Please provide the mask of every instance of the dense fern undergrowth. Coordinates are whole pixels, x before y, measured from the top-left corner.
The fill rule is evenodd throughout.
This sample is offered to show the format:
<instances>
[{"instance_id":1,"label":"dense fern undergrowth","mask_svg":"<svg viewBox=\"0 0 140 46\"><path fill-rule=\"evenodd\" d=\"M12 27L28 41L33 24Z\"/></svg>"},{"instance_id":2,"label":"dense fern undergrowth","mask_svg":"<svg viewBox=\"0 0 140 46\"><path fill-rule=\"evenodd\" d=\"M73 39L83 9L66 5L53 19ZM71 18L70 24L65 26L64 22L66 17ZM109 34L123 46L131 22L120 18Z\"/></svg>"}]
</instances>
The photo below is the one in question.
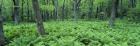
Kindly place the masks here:
<instances>
[{"instance_id":1,"label":"dense fern undergrowth","mask_svg":"<svg viewBox=\"0 0 140 46\"><path fill-rule=\"evenodd\" d=\"M5 35L7 39L7 41L9 41L7 45L5 46L86 46L84 45L91 46L139 46L140 44L140 25L138 22L137 24L135 23L126 22L122 21L118 21L116 22L116 26L113 28L109 28L108 26L108 22L106 21L79 21L76 23L72 21L61 21L57 22L55 21L51 21L49 22L44 22L44 25L46 32L49 32L49 34L45 36L38 36L38 34L36 32L36 24L34 23L27 23L16 25L14 25L10 23L6 23L4 26Z\"/></svg>"}]
</instances>

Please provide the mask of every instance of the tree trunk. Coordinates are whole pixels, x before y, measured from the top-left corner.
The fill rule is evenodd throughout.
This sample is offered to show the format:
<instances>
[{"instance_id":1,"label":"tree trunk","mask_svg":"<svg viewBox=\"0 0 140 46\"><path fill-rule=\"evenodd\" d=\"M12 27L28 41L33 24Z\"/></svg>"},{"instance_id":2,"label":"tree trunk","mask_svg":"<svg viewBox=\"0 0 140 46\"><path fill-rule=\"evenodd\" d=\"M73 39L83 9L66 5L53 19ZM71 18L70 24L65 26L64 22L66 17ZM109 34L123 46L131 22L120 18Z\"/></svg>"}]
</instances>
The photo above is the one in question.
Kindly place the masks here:
<instances>
[{"instance_id":1,"label":"tree trunk","mask_svg":"<svg viewBox=\"0 0 140 46\"><path fill-rule=\"evenodd\" d=\"M36 20L38 31L39 34L41 35L45 35L45 29L44 29L42 17L40 12L38 0L32 0L32 4L34 9L34 12L36 16Z\"/></svg>"},{"instance_id":2,"label":"tree trunk","mask_svg":"<svg viewBox=\"0 0 140 46\"><path fill-rule=\"evenodd\" d=\"M119 2L119 0L112 0L112 5L111 16L109 22L109 26L112 27L116 24L113 23L115 22L115 18L117 14L117 9Z\"/></svg>"},{"instance_id":3,"label":"tree trunk","mask_svg":"<svg viewBox=\"0 0 140 46\"><path fill-rule=\"evenodd\" d=\"M89 6L89 10L88 14L88 18L90 21L93 15L93 0L89 0L89 4L88 2Z\"/></svg>"},{"instance_id":4,"label":"tree trunk","mask_svg":"<svg viewBox=\"0 0 140 46\"><path fill-rule=\"evenodd\" d=\"M30 17L31 19L30 8L29 4L30 6L29 1L29 0L27 0L27 17L28 19L26 20L30 22L31 21Z\"/></svg>"},{"instance_id":5,"label":"tree trunk","mask_svg":"<svg viewBox=\"0 0 140 46\"><path fill-rule=\"evenodd\" d=\"M65 11L66 13L65 8L65 1L67 0L64 0L62 8L62 20L66 19L65 18L65 14L66 16Z\"/></svg>"},{"instance_id":6,"label":"tree trunk","mask_svg":"<svg viewBox=\"0 0 140 46\"><path fill-rule=\"evenodd\" d=\"M73 12L74 20L77 21L78 17L77 15L79 15L79 12L78 14L80 5L81 0L72 0L74 1L73 4L73 10L74 14Z\"/></svg>"},{"instance_id":7,"label":"tree trunk","mask_svg":"<svg viewBox=\"0 0 140 46\"><path fill-rule=\"evenodd\" d=\"M136 6L136 0L129 0L129 7L131 8L135 8Z\"/></svg>"},{"instance_id":8,"label":"tree trunk","mask_svg":"<svg viewBox=\"0 0 140 46\"><path fill-rule=\"evenodd\" d=\"M50 15L48 10L46 10L45 13L45 20L49 20L50 19ZM45 5L49 5L49 0L43 0L45 1Z\"/></svg>"},{"instance_id":9,"label":"tree trunk","mask_svg":"<svg viewBox=\"0 0 140 46\"><path fill-rule=\"evenodd\" d=\"M4 46L5 43L4 32L3 32L3 20L2 20L2 3L0 4L0 46ZM2 1L1 1L2 2Z\"/></svg>"},{"instance_id":10,"label":"tree trunk","mask_svg":"<svg viewBox=\"0 0 140 46\"><path fill-rule=\"evenodd\" d=\"M19 22L19 18L20 20L19 15L19 0L13 0L14 6L14 10L13 15L15 24L18 24Z\"/></svg>"},{"instance_id":11,"label":"tree trunk","mask_svg":"<svg viewBox=\"0 0 140 46\"><path fill-rule=\"evenodd\" d=\"M24 21L24 16L23 18L24 14L24 7L23 9L24 5L24 2L25 4L24 0L21 0L22 4L21 5L21 21Z\"/></svg>"},{"instance_id":12,"label":"tree trunk","mask_svg":"<svg viewBox=\"0 0 140 46\"><path fill-rule=\"evenodd\" d=\"M5 43L5 41L3 29L3 23L1 13L0 15L0 46L4 45Z\"/></svg>"},{"instance_id":13,"label":"tree trunk","mask_svg":"<svg viewBox=\"0 0 140 46\"><path fill-rule=\"evenodd\" d=\"M78 20L77 19L76 8L76 0L74 0L73 5L73 13L74 21Z\"/></svg>"},{"instance_id":14,"label":"tree trunk","mask_svg":"<svg viewBox=\"0 0 140 46\"><path fill-rule=\"evenodd\" d=\"M57 20L59 18L58 13L58 0L53 0L55 9L54 10L54 19Z\"/></svg>"}]
</instances>

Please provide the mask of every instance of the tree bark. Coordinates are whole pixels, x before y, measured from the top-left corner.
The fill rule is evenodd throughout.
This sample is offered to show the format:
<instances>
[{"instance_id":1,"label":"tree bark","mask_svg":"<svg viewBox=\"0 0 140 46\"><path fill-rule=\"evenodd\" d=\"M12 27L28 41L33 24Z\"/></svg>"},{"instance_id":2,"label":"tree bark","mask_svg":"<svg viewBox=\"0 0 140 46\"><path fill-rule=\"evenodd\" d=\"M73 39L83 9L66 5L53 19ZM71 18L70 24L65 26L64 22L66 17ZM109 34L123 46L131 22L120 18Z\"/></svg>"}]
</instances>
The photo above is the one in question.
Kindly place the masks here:
<instances>
[{"instance_id":1,"label":"tree bark","mask_svg":"<svg viewBox=\"0 0 140 46\"><path fill-rule=\"evenodd\" d=\"M45 35L46 34L45 31L43 24L43 22L42 17L40 12L38 0L32 0L32 3L35 15L36 15L36 20L38 32L40 35Z\"/></svg>"},{"instance_id":2,"label":"tree bark","mask_svg":"<svg viewBox=\"0 0 140 46\"><path fill-rule=\"evenodd\" d=\"M136 6L136 1L138 0L129 0L129 7L131 8L135 8Z\"/></svg>"},{"instance_id":3,"label":"tree bark","mask_svg":"<svg viewBox=\"0 0 140 46\"><path fill-rule=\"evenodd\" d=\"M66 19L65 18L65 14L66 16L65 11L66 13L65 8L65 2L66 0L63 1L62 12L62 20Z\"/></svg>"},{"instance_id":4,"label":"tree bark","mask_svg":"<svg viewBox=\"0 0 140 46\"><path fill-rule=\"evenodd\" d=\"M89 0L88 6L89 4L89 8L88 17L90 21L93 16L93 0Z\"/></svg>"},{"instance_id":5,"label":"tree bark","mask_svg":"<svg viewBox=\"0 0 140 46\"><path fill-rule=\"evenodd\" d=\"M24 14L24 7L23 9L24 5L24 2L25 4L24 0L21 0L22 4L21 5L21 21L24 21L24 16L23 18Z\"/></svg>"},{"instance_id":6,"label":"tree bark","mask_svg":"<svg viewBox=\"0 0 140 46\"><path fill-rule=\"evenodd\" d=\"M14 6L14 10L13 15L15 24L18 24L19 22L20 17L19 16L19 0L13 0Z\"/></svg>"},{"instance_id":7,"label":"tree bark","mask_svg":"<svg viewBox=\"0 0 140 46\"><path fill-rule=\"evenodd\" d=\"M49 20L50 19L50 15L48 10L45 11L45 16L46 20ZM44 0L46 1L46 5L50 4L49 3L49 0Z\"/></svg>"},{"instance_id":8,"label":"tree bark","mask_svg":"<svg viewBox=\"0 0 140 46\"><path fill-rule=\"evenodd\" d=\"M54 19L57 20L59 18L58 13L58 0L53 0L55 9L54 10Z\"/></svg>"},{"instance_id":9,"label":"tree bark","mask_svg":"<svg viewBox=\"0 0 140 46\"><path fill-rule=\"evenodd\" d=\"M30 22L31 20L30 8L29 4L29 0L27 0L27 17L28 19L26 20Z\"/></svg>"},{"instance_id":10,"label":"tree bark","mask_svg":"<svg viewBox=\"0 0 140 46\"><path fill-rule=\"evenodd\" d=\"M0 46L4 46L5 42L4 34L3 30L3 26L2 13L2 4L0 4ZM2 1L1 0L1 2L2 2Z\"/></svg>"},{"instance_id":11,"label":"tree bark","mask_svg":"<svg viewBox=\"0 0 140 46\"><path fill-rule=\"evenodd\" d=\"M79 12L78 14L80 5L81 0L73 0L73 10L74 14L73 12L74 20L77 21L78 17L77 15L79 15Z\"/></svg>"},{"instance_id":12,"label":"tree bark","mask_svg":"<svg viewBox=\"0 0 140 46\"><path fill-rule=\"evenodd\" d=\"M112 0L112 5L111 16L109 22L109 26L112 27L115 25L116 24L114 24L117 13L117 9L119 2L119 0Z\"/></svg>"}]
</instances>

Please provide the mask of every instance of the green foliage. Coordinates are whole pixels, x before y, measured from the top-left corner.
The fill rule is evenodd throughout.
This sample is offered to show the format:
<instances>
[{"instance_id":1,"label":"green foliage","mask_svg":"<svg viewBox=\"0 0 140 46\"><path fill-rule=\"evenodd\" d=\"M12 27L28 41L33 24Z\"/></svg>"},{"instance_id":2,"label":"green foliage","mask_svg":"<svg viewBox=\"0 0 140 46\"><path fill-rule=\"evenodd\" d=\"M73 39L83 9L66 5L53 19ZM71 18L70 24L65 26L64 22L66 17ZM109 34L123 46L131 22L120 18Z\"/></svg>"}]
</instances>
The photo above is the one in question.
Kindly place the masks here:
<instances>
[{"instance_id":1,"label":"green foliage","mask_svg":"<svg viewBox=\"0 0 140 46\"><path fill-rule=\"evenodd\" d=\"M137 0L136 4L136 8L132 9L128 7L130 4L129 0L122 0L119 2L118 11L118 17L127 16L128 14L128 17L125 17L132 21L135 20L135 21L139 21L140 19L137 18L139 18L139 14L140 2L139 0ZM103 12L107 15L102 15L106 17L102 17L104 18L108 18L110 17L111 7L112 5L111 0L94 0L93 3L93 7L92 5L93 9L93 15L90 15L94 17L93 19L98 18L96 19L102 18L100 14L102 12ZM35 20L32 6L32 0L20 0L19 3L20 10L19 13L20 11L19 15L21 20L23 19L24 20ZM55 5L53 4L53 0L48 0L48 3L47 0L39 0L39 5L41 12L41 13L44 18L44 14L47 15L44 13L49 12L46 14L50 14L47 16L49 19L53 19L54 17ZM2 11L4 18L5 16L6 20L11 20L14 18L12 17L13 11L13 6L14 8L13 1L11 0L3 0L3 9L2 7L3 11ZM89 0L81 0L80 4L79 5L79 11L77 13L78 18L80 18L89 19L86 17L90 16L88 14L90 10L89 11L89 7L92 7L88 4L90 3ZM65 0L65 8L64 10L66 15L65 17L68 18L74 18L72 17L73 15L73 0ZM64 1L64 0L58 0L58 12L59 16L57 16L61 19L62 17L63 19L62 14L63 16L62 12L62 8ZM99 11L97 13L97 6L98 8ZM29 13L28 11L29 9Z\"/></svg>"},{"instance_id":2,"label":"green foliage","mask_svg":"<svg viewBox=\"0 0 140 46\"><path fill-rule=\"evenodd\" d=\"M96 21L92 22L88 21L78 21L78 23L76 24L70 21L65 21L57 22L52 21L45 23L44 22L45 29L48 33L49 31L49 35L41 37L37 37L39 36L35 34L37 34L35 30L36 30L35 25L35 24L30 23L22 24L14 26L10 24L5 25L5 34L8 39L12 41L6 46L84 46L86 44L90 46L103 46L101 45L106 46L138 46L140 43L139 34L140 26L139 26L140 24L136 24L128 23L121 21L117 21L116 23L117 25L113 28L108 28L107 23L106 21Z\"/></svg>"},{"instance_id":3,"label":"green foliage","mask_svg":"<svg viewBox=\"0 0 140 46\"><path fill-rule=\"evenodd\" d=\"M137 4L139 5L135 8L131 9L130 10L128 13L128 20L134 21L135 22L139 22L140 20L140 4Z\"/></svg>"},{"instance_id":4,"label":"green foliage","mask_svg":"<svg viewBox=\"0 0 140 46\"><path fill-rule=\"evenodd\" d=\"M32 35L27 35L29 36L21 36L17 38L12 41L11 42L8 46L27 46L30 42L31 41L35 40L36 36Z\"/></svg>"}]
</instances>

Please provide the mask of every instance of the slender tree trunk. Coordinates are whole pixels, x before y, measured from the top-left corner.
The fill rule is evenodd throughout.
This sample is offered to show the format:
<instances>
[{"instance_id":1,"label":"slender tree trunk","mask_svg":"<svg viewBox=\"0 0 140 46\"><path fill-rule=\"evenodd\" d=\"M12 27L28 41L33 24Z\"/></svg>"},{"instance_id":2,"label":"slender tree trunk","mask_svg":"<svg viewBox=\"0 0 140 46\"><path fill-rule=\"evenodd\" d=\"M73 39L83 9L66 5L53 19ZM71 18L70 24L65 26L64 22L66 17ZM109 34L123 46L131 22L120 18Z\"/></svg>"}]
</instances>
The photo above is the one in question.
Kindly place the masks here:
<instances>
[{"instance_id":1,"label":"slender tree trunk","mask_svg":"<svg viewBox=\"0 0 140 46\"><path fill-rule=\"evenodd\" d=\"M23 18L24 14L24 0L20 0L22 1L21 8L21 21L24 21L24 16Z\"/></svg>"},{"instance_id":2,"label":"slender tree trunk","mask_svg":"<svg viewBox=\"0 0 140 46\"><path fill-rule=\"evenodd\" d=\"M129 7L131 8L135 8L136 6L136 1L138 0L129 0Z\"/></svg>"},{"instance_id":3,"label":"slender tree trunk","mask_svg":"<svg viewBox=\"0 0 140 46\"><path fill-rule=\"evenodd\" d=\"M49 4L49 0L46 0L46 3Z\"/></svg>"},{"instance_id":4,"label":"slender tree trunk","mask_svg":"<svg viewBox=\"0 0 140 46\"><path fill-rule=\"evenodd\" d=\"M74 0L73 5L73 11L74 21L78 20L77 19L77 15L76 6L76 0Z\"/></svg>"},{"instance_id":5,"label":"slender tree trunk","mask_svg":"<svg viewBox=\"0 0 140 46\"><path fill-rule=\"evenodd\" d=\"M89 4L88 2L89 6L89 10L88 15L89 21L93 16L93 0L89 0Z\"/></svg>"},{"instance_id":6,"label":"slender tree trunk","mask_svg":"<svg viewBox=\"0 0 140 46\"><path fill-rule=\"evenodd\" d=\"M118 7L118 15L120 19L123 19L124 14L123 16L124 13L123 12L123 2L122 1L124 0L120 0Z\"/></svg>"},{"instance_id":7,"label":"slender tree trunk","mask_svg":"<svg viewBox=\"0 0 140 46\"><path fill-rule=\"evenodd\" d=\"M4 34L3 30L3 26L2 13L2 3L0 3L0 46L4 46L5 42ZM3 2L2 0L1 2Z\"/></svg>"},{"instance_id":8,"label":"slender tree trunk","mask_svg":"<svg viewBox=\"0 0 140 46\"><path fill-rule=\"evenodd\" d=\"M46 10L45 13L45 20L49 20L50 19L50 15L48 10ZM49 0L43 0L47 3L44 4L49 5Z\"/></svg>"},{"instance_id":9,"label":"slender tree trunk","mask_svg":"<svg viewBox=\"0 0 140 46\"><path fill-rule=\"evenodd\" d=\"M53 0L55 9L54 12L54 19L57 20L59 18L58 13L58 0Z\"/></svg>"},{"instance_id":10,"label":"slender tree trunk","mask_svg":"<svg viewBox=\"0 0 140 46\"><path fill-rule=\"evenodd\" d=\"M64 0L62 8L62 20L66 19L65 18L65 11L66 13L65 8L65 1L67 0Z\"/></svg>"},{"instance_id":11,"label":"slender tree trunk","mask_svg":"<svg viewBox=\"0 0 140 46\"><path fill-rule=\"evenodd\" d=\"M109 4L112 4L112 0L108 0L107 3L108 1L107 5L108 5L106 10L107 14L107 15L111 16L111 6L113 6Z\"/></svg>"},{"instance_id":12,"label":"slender tree trunk","mask_svg":"<svg viewBox=\"0 0 140 46\"><path fill-rule=\"evenodd\" d=\"M46 34L45 31L43 24L43 22L42 17L40 12L38 0L32 0L32 4L34 9L34 12L36 16L36 20L38 31L40 35L45 35Z\"/></svg>"},{"instance_id":13,"label":"slender tree trunk","mask_svg":"<svg viewBox=\"0 0 140 46\"><path fill-rule=\"evenodd\" d=\"M19 22L20 17L19 16L19 0L13 0L14 6L14 13L13 13L15 25L16 24L20 23Z\"/></svg>"},{"instance_id":14,"label":"slender tree trunk","mask_svg":"<svg viewBox=\"0 0 140 46\"><path fill-rule=\"evenodd\" d=\"M95 18L97 18L99 11L99 7L97 5L96 10L96 14Z\"/></svg>"},{"instance_id":15,"label":"slender tree trunk","mask_svg":"<svg viewBox=\"0 0 140 46\"><path fill-rule=\"evenodd\" d=\"M109 22L109 26L112 27L116 24L113 23L115 22L115 18L117 14L117 9L119 2L119 0L112 0L112 5L111 16Z\"/></svg>"},{"instance_id":16,"label":"slender tree trunk","mask_svg":"<svg viewBox=\"0 0 140 46\"><path fill-rule=\"evenodd\" d=\"M30 10L29 6L30 8L29 4L29 0L27 0L27 12L28 20L26 21L30 21L31 20L30 17L31 19Z\"/></svg>"},{"instance_id":17,"label":"slender tree trunk","mask_svg":"<svg viewBox=\"0 0 140 46\"><path fill-rule=\"evenodd\" d=\"M78 14L80 5L81 0L73 0L73 12L74 20L77 21L78 17L77 15L79 15L79 12Z\"/></svg>"},{"instance_id":18,"label":"slender tree trunk","mask_svg":"<svg viewBox=\"0 0 140 46\"><path fill-rule=\"evenodd\" d=\"M3 23L1 13L0 15L0 46L4 45L5 43L5 41L3 29Z\"/></svg>"}]
</instances>

